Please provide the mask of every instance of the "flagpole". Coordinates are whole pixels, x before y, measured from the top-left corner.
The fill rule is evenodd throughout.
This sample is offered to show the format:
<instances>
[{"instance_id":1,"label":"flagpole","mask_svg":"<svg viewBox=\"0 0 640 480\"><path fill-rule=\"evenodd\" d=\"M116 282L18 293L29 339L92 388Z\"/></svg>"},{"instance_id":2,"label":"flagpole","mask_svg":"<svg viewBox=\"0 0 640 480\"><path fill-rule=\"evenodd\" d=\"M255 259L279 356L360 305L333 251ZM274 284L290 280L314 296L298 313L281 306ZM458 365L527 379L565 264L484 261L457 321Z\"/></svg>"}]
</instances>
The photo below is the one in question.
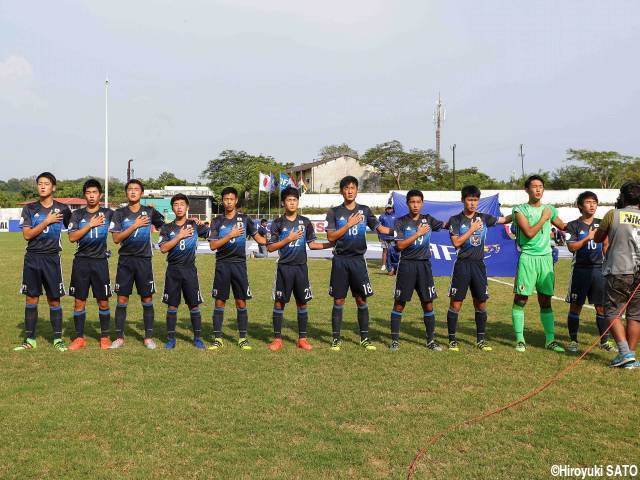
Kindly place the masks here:
<instances>
[{"instance_id":1,"label":"flagpole","mask_svg":"<svg viewBox=\"0 0 640 480\"><path fill-rule=\"evenodd\" d=\"M269 222L271 219L271 196L273 184L273 179L272 172L270 172L270 185L268 195L268 212Z\"/></svg>"},{"instance_id":2,"label":"flagpole","mask_svg":"<svg viewBox=\"0 0 640 480\"><path fill-rule=\"evenodd\" d=\"M109 202L109 170L108 147L108 89L109 83L108 78L105 81L105 155L105 169L104 192L104 204L106 208L108 208Z\"/></svg>"},{"instance_id":3,"label":"flagpole","mask_svg":"<svg viewBox=\"0 0 640 480\"><path fill-rule=\"evenodd\" d=\"M260 218L260 194L261 190L259 185L258 200L258 221Z\"/></svg>"}]
</instances>

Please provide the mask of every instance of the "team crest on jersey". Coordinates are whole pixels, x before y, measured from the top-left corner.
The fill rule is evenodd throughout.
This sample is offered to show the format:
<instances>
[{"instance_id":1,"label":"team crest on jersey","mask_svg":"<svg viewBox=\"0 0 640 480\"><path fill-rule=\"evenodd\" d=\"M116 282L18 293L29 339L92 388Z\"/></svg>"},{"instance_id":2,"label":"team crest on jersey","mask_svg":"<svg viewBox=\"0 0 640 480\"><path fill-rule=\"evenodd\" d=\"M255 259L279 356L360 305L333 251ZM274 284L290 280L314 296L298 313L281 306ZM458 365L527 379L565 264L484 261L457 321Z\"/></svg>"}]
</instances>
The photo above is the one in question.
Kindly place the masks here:
<instances>
[{"instance_id":1,"label":"team crest on jersey","mask_svg":"<svg viewBox=\"0 0 640 480\"><path fill-rule=\"evenodd\" d=\"M148 215L146 211L142 211L141 214L142 216L146 216Z\"/></svg>"},{"instance_id":2,"label":"team crest on jersey","mask_svg":"<svg viewBox=\"0 0 640 480\"><path fill-rule=\"evenodd\" d=\"M60 209L56 208L53 210L56 214L60 213Z\"/></svg>"},{"instance_id":3,"label":"team crest on jersey","mask_svg":"<svg viewBox=\"0 0 640 480\"><path fill-rule=\"evenodd\" d=\"M35 213L34 218L38 218L39 217L39 213Z\"/></svg>"},{"instance_id":4,"label":"team crest on jersey","mask_svg":"<svg viewBox=\"0 0 640 480\"><path fill-rule=\"evenodd\" d=\"M480 246L481 244L481 237L478 235L472 235L470 238L470 244L474 247Z\"/></svg>"},{"instance_id":5,"label":"team crest on jersey","mask_svg":"<svg viewBox=\"0 0 640 480\"><path fill-rule=\"evenodd\" d=\"M302 220L298 220L299 225L302 225L303 223L303 221Z\"/></svg>"}]
</instances>

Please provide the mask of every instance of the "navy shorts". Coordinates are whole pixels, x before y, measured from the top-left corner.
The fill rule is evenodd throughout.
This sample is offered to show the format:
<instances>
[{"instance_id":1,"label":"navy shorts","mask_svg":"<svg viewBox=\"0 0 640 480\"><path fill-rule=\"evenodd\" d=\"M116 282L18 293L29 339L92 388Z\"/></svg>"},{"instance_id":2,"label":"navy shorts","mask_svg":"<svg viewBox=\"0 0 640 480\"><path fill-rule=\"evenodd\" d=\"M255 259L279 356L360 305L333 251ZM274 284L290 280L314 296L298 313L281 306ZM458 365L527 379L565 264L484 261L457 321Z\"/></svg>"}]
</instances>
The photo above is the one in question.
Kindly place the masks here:
<instances>
[{"instance_id":1,"label":"navy shorts","mask_svg":"<svg viewBox=\"0 0 640 480\"><path fill-rule=\"evenodd\" d=\"M307 264L299 265L277 264L276 277L272 296L274 300L279 301L284 303L288 303L293 293L295 299L297 303L304 304L313 298L309 282Z\"/></svg>"},{"instance_id":2,"label":"navy shorts","mask_svg":"<svg viewBox=\"0 0 640 480\"><path fill-rule=\"evenodd\" d=\"M177 267L169 265L166 272L164 285L163 302L171 306L178 306L181 302L182 295L186 303L190 307L198 305L203 302L199 288L198 276L196 267Z\"/></svg>"},{"instance_id":3,"label":"navy shorts","mask_svg":"<svg viewBox=\"0 0 640 480\"><path fill-rule=\"evenodd\" d=\"M120 256L118 261L115 286L115 291L118 295L127 296L132 295L134 283L136 287L137 292L140 297L148 297L156 292L151 258L146 257Z\"/></svg>"},{"instance_id":4,"label":"navy shorts","mask_svg":"<svg viewBox=\"0 0 640 480\"><path fill-rule=\"evenodd\" d=\"M566 298L566 302L584 306L587 300L593 305L605 305L605 297L606 281L600 265L594 268L588 268L574 267L571 272L569 284L569 289Z\"/></svg>"},{"instance_id":5,"label":"navy shorts","mask_svg":"<svg viewBox=\"0 0 640 480\"><path fill-rule=\"evenodd\" d=\"M251 299L252 297L249 285L246 262L216 262L212 293L213 298L226 301L229 297L231 289L233 291L233 295L236 300L244 300Z\"/></svg>"},{"instance_id":6,"label":"navy shorts","mask_svg":"<svg viewBox=\"0 0 640 480\"><path fill-rule=\"evenodd\" d=\"M453 271L451 276L449 292L448 296L455 301L463 301L467 294L467 292L470 288L472 298L478 301L483 302L489 298L487 277L485 263L481 260L457 260L454 265Z\"/></svg>"},{"instance_id":7,"label":"navy shorts","mask_svg":"<svg viewBox=\"0 0 640 480\"><path fill-rule=\"evenodd\" d=\"M399 263L396 278L395 292L394 297L396 301L403 302L410 301L415 290L420 298L421 302L429 302L437 298L436 288L434 283L430 261L424 260L403 260L401 259Z\"/></svg>"},{"instance_id":8,"label":"navy shorts","mask_svg":"<svg viewBox=\"0 0 640 480\"><path fill-rule=\"evenodd\" d=\"M47 296L51 298L60 298L66 294L62 274L61 259L58 254L37 254L27 253L24 258L22 283L20 292L31 297L37 297L43 294L43 286Z\"/></svg>"},{"instance_id":9,"label":"navy shorts","mask_svg":"<svg viewBox=\"0 0 640 480\"><path fill-rule=\"evenodd\" d=\"M365 298L373 295L373 290L369 278L367 266L364 256L344 256L334 255L332 261L332 265L329 290L329 295L335 298L346 298L348 291L351 290L352 295Z\"/></svg>"},{"instance_id":10,"label":"navy shorts","mask_svg":"<svg viewBox=\"0 0 640 480\"><path fill-rule=\"evenodd\" d=\"M97 300L106 300L112 295L111 288L108 262L106 258L98 258L75 257L73 263L72 268L71 281L69 289L69 294L79 300L87 300L90 288L92 289L93 295Z\"/></svg>"}]
</instances>

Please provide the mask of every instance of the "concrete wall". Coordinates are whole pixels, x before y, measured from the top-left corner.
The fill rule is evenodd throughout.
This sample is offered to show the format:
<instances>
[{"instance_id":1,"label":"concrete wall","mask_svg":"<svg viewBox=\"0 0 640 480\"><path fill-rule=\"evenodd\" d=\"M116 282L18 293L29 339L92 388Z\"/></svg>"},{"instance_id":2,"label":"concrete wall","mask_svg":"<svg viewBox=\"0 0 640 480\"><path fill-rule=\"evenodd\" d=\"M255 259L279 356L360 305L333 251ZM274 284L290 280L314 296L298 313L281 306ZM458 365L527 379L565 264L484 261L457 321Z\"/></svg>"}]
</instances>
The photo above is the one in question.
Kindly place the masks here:
<instances>
[{"instance_id":1,"label":"concrete wall","mask_svg":"<svg viewBox=\"0 0 640 480\"><path fill-rule=\"evenodd\" d=\"M371 174L372 170L371 168L360 164L356 159L344 156L312 168L311 177L312 184L311 191L322 193L327 192L339 192L338 183L343 176L351 175L357 178L361 182ZM310 176L306 173L305 178Z\"/></svg>"}]
</instances>

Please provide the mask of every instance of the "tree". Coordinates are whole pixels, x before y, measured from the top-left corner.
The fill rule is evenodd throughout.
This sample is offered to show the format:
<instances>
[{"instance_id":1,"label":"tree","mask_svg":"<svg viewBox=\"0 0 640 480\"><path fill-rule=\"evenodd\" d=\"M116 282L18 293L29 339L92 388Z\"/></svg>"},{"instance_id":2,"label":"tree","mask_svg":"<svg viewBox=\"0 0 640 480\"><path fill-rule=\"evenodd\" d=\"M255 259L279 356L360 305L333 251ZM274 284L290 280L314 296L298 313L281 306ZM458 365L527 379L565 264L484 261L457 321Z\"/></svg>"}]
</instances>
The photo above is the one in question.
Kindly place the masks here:
<instances>
[{"instance_id":1,"label":"tree","mask_svg":"<svg viewBox=\"0 0 640 480\"><path fill-rule=\"evenodd\" d=\"M567 152L567 161L575 161L585 163L585 168L591 172L598 180L600 188L616 188L626 181L625 175L629 173L629 166L637 163L640 159L624 155L614 151L596 151L581 149L569 149Z\"/></svg>"},{"instance_id":2,"label":"tree","mask_svg":"<svg viewBox=\"0 0 640 480\"><path fill-rule=\"evenodd\" d=\"M599 180L592 170L576 165L570 165L568 166L559 168L551 173L547 188L555 190L563 190L576 187L585 188L598 188L600 184Z\"/></svg>"},{"instance_id":3,"label":"tree","mask_svg":"<svg viewBox=\"0 0 640 480\"><path fill-rule=\"evenodd\" d=\"M188 180L182 179L177 178L173 172L164 171L156 179L150 178L143 181L145 188L152 189L162 189L169 185L176 186L182 186L192 184Z\"/></svg>"},{"instance_id":4,"label":"tree","mask_svg":"<svg viewBox=\"0 0 640 480\"><path fill-rule=\"evenodd\" d=\"M337 145L328 145L321 148L319 152L319 160L330 160L344 156L348 156L356 159L360 158L358 152L350 147L345 143Z\"/></svg>"},{"instance_id":5,"label":"tree","mask_svg":"<svg viewBox=\"0 0 640 480\"><path fill-rule=\"evenodd\" d=\"M276 161L273 157L265 155L253 156L244 151L224 150L214 159L208 161L207 168L201 173L201 178L208 180L208 185L218 195L224 187L231 186L237 189L241 199L246 198L255 206L258 195L259 172L283 172L292 164L283 164Z\"/></svg>"},{"instance_id":6,"label":"tree","mask_svg":"<svg viewBox=\"0 0 640 480\"><path fill-rule=\"evenodd\" d=\"M437 156L433 150L421 150L415 149L408 152L404 151L402 144L398 140L394 140L374 146L376 147L368 149L359 161L364 165L369 165L379 172L382 177L382 185L385 186L385 176L393 180L393 187L397 189L402 189L402 183L404 176L412 174L414 182L417 176L426 178L435 175L435 165Z\"/></svg>"}]
</instances>

